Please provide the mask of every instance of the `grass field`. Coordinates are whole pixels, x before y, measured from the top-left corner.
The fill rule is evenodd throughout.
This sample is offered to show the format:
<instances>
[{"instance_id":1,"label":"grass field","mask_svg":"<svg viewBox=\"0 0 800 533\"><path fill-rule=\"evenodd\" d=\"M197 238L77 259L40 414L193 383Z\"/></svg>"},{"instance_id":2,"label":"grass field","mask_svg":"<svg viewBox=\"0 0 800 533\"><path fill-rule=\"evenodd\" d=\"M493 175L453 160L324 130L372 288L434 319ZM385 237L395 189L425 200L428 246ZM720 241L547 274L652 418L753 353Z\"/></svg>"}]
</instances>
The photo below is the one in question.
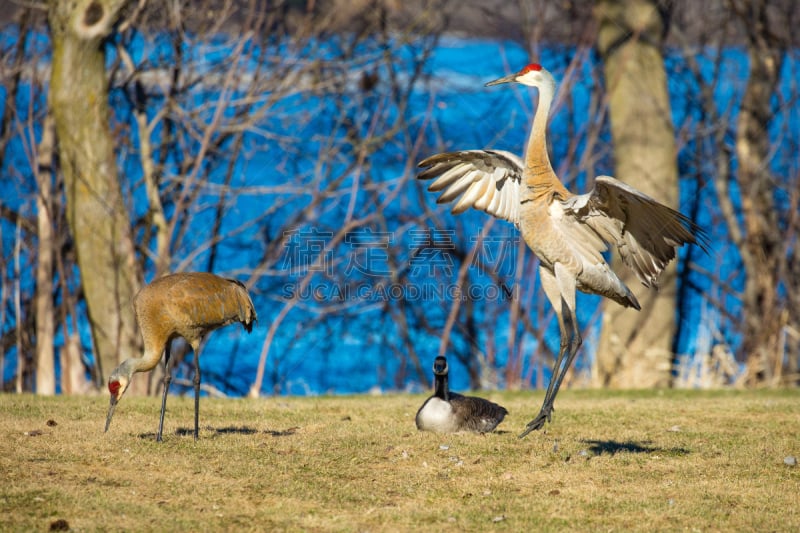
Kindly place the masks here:
<instances>
[{"instance_id":1,"label":"grass field","mask_svg":"<svg viewBox=\"0 0 800 533\"><path fill-rule=\"evenodd\" d=\"M192 441L193 399L170 397L163 444L154 443L160 398L125 398L119 403L109 433L103 433L108 397L39 397L27 395L0 395L0 531L94 530L425 531L641 531L664 530L721 531L800 531L800 467L785 464L786 456L800 456L800 390L619 392L567 390L559 395L552 424L522 440L516 437L539 407L542 392L486 394L511 411L497 433L441 435L417 432L413 419L423 395L201 400L200 441Z\"/></svg>"}]
</instances>

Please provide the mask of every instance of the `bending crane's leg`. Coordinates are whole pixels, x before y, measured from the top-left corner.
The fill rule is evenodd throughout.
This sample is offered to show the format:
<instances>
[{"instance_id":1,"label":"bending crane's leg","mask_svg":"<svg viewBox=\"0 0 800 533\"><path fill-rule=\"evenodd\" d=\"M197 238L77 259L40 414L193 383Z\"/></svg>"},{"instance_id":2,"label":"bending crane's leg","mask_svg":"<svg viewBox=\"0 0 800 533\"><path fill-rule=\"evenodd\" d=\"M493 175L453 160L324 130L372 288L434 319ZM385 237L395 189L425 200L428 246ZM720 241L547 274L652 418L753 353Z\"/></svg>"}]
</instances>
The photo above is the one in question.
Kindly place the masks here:
<instances>
[{"instance_id":1,"label":"bending crane's leg","mask_svg":"<svg viewBox=\"0 0 800 533\"><path fill-rule=\"evenodd\" d=\"M194 376L195 413L194 422L194 441L198 440L199 430L199 408L200 386L201 378L199 360L199 342L196 346L192 346L194 354L195 371Z\"/></svg>"},{"instance_id":2,"label":"bending crane's leg","mask_svg":"<svg viewBox=\"0 0 800 533\"><path fill-rule=\"evenodd\" d=\"M565 375L572 363L582 342L578 328L575 310L575 278L558 262L555 266L555 274L545 269L540 266L540 277L544 291L556 311L561 336L559 353L554 365L551 377L541 410L534 420L528 423L525 431L518 437L523 438L532 431L542 428L546 422L550 422L552 414L554 400Z\"/></svg>"},{"instance_id":3,"label":"bending crane's leg","mask_svg":"<svg viewBox=\"0 0 800 533\"><path fill-rule=\"evenodd\" d=\"M162 442L162 436L166 402L168 391L171 381L170 350L171 341L167 341L165 348L165 374L163 380L162 402L158 429L156 437L157 442Z\"/></svg>"}]
</instances>

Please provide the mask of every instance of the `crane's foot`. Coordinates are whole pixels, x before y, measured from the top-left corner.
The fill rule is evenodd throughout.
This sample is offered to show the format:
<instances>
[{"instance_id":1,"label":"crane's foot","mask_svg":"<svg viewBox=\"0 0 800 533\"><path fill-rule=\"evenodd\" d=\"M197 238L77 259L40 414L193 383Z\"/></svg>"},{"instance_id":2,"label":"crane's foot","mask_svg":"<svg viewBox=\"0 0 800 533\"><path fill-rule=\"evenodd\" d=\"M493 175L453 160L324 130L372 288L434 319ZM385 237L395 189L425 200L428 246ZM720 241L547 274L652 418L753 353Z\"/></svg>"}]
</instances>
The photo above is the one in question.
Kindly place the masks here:
<instances>
[{"instance_id":1,"label":"crane's foot","mask_svg":"<svg viewBox=\"0 0 800 533\"><path fill-rule=\"evenodd\" d=\"M541 429L544 426L545 422L550 422L552 415L552 408L545 409L544 406L539 413L532 421L527 424L526 428L519 436L519 438L523 438L533 431Z\"/></svg>"}]
</instances>

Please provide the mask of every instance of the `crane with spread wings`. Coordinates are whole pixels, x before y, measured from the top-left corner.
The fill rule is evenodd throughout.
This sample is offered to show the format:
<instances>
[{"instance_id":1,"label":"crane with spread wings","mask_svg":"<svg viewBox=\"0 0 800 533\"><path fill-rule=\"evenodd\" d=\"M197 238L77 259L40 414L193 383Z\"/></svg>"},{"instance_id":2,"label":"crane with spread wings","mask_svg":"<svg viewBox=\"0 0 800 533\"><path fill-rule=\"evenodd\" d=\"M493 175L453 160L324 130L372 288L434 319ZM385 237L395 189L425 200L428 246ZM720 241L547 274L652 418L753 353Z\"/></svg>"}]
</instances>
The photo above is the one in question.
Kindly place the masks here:
<instances>
[{"instance_id":1,"label":"crane with spread wings","mask_svg":"<svg viewBox=\"0 0 800 533\"><path fill-rule=\"evenodd\" d=\"M546 125L556 86L553 75L534 62L518 72L485 84L488 85L515 82L539 89L539 101L523 160L511 152L495 150L469 150L437 154L421 161L418 166L424 169L417 177L422 180L435 179L427 190L440 193L437 203L456 202L451 212L458 214L471 207L512 223L519 229L526 243L539 259L539 273L543 290L556 312L561 336L560 348L540 412L527 426L521 437L551 421L554 401L560 386L582 343L576 316L576 290L606 297L625 307L641 308L635 296L609 266L602 254L613 244L623 261L646 287L657 287L657 278L668 263L675 258L677 248L684 244L698 244L706 251L707 239L703 230L684 215L612 177L600 176L595 179L593 189L586 194L576 195L567 190L552 168L546 146Z\"/></svg>"}]
</instances>

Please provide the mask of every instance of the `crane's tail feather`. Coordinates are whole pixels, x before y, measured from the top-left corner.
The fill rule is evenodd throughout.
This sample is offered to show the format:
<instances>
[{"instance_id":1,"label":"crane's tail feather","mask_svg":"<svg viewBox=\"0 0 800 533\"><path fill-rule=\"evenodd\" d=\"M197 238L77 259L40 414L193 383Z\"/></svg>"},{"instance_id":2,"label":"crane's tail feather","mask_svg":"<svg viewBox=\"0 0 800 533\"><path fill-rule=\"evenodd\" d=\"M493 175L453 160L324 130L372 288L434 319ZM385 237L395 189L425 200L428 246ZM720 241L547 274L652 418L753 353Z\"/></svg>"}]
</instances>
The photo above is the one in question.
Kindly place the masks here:
<instances>
[{"instance_id":1,"label":"crane's tail feather","mask_svg":"<svg viewBox=\"0 0 800 533\"><path fill-rule=\"evenodd\" d=\"M241 281L230 278L225 278L234 284L236 288L235 292L238 303L238 320L247 332L251 332L254 324L257 320L257 314L254 305L245 285Z\"/></svg>"}]
</instances>

